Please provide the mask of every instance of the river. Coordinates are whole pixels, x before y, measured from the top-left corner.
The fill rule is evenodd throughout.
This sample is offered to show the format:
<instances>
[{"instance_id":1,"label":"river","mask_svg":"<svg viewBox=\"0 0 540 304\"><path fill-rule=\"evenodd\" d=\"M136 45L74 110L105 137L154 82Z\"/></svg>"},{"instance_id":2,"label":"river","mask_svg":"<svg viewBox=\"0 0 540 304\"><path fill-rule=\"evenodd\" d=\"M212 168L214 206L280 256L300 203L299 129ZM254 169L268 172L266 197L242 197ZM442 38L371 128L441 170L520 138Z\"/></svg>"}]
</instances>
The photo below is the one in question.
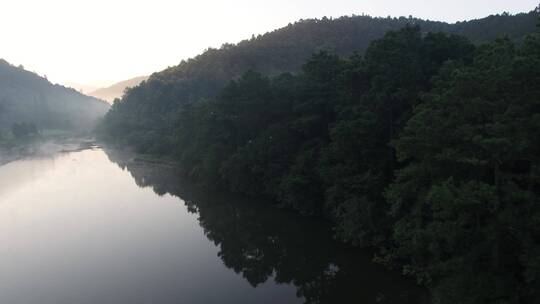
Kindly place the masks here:
<instances>
[{"instance_id":1,"label":"river","mask_svg":"<svg viewBox=\"0 0 540 304\"><path fill-rule=\"evenodd\" d=\"M13 304L103 304L236 303L422 303L426 295L410 280L371 261L371 254L342 245L334 241L328 225L323 221L301 217L256 200L202 191L181 180L173 167L139 161L126 153L111 149L95 148L43 157L25 158L0 166L0 303Z\"/></svg>"}]
</instances>

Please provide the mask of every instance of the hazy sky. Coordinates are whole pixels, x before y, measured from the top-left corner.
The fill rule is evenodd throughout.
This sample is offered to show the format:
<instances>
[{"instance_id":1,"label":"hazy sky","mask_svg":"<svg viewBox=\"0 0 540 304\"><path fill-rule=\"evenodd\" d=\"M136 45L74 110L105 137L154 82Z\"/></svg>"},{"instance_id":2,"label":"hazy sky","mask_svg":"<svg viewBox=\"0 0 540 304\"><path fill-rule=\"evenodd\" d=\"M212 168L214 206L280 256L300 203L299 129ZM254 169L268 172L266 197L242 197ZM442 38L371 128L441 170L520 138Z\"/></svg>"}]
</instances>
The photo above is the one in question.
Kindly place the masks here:
<instances>
[{"instance_id":1,"label":"hazy sky","mask_svg":"<svg viewBox=\"0 0 540 304\"><path fill-rule=\"evenodd\" d=\"M22 64L28 69L42 75L46 74L51 81L63 83L71 82L100 85L151 73L176 64L201 52L209 46L217 47L226 42L234 42L284 26L299 19L327 16L338 16L364 13L375 16L414 16L433 20L450 21L467 20L505 11L514 13L530 11L539 4L539 0L333 0L230 0L226 1L196 0L189 1L177 0L129 0L0 0L0 57L14 64Z\"/></svg>"}]
</instances>

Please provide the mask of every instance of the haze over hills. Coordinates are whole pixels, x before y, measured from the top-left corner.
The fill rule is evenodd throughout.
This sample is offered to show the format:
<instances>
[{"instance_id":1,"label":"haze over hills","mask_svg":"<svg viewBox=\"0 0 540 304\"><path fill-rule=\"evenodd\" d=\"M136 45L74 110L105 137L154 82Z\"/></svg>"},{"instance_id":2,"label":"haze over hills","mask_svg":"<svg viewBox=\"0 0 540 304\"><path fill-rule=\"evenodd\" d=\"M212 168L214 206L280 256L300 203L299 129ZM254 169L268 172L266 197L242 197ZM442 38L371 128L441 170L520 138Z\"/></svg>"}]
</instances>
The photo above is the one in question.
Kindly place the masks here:
<instances>
[{"instance_id":1,"label":"haze over hills","mask_svg":"<svg viewBox=\"0 0 540 304\"><path fill-rule=\"evenodd\" d=\"M64 84L67 88L68 87L72 88L85 95L100 88L100 86L95 85L91 85L79 83L72 82L68 82Z\"/></svg>"},{"instance_id":2,"label":"haze over hills","mask_svg":"<svg viewBox=\"0 0 540 304\"><path fill-rule=\"evenodd\" d=\"M4 60L0 59L0 129L10 128L13 123L33 123L40 129L58 129L79 131L92 128L96 123L109 109L109 104L101 100L84 95L73 89L51 83L46 79L36 74L10 64Z\"/></svg>"},{"instance_id":3,"label":"haze over hills","mask_svg":"<svg viewBox=\"0 0 540 304\"><path fill-rule=\"evenodd\" d=\"M121 98L127 88L135 87L135 86L139 85L142 81L147 80L149 76L141 76L119 82L110 86L103 88L96 89L91 91L85 92L89 95L100 99L105 100L111 103L117 98Z\"/></svg>"}]
</instances>

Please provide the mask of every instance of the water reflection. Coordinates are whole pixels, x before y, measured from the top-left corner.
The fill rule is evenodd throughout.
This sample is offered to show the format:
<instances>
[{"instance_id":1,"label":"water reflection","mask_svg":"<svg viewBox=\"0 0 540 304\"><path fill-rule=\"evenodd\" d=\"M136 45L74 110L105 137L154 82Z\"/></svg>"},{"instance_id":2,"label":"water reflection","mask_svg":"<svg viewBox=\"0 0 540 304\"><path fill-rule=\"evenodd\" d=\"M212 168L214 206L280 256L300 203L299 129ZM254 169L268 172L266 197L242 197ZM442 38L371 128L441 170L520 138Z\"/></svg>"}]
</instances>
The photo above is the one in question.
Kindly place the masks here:
<instances>
[{"instance_id":1,"label":"water reflection","mask_svg":"<svg viewBox=\"0 0 540 304\"><path fill-rule=\"evenodd\" d=\"M109 159L130 172L139 187L150 187L159 195L169 194L182 198L190 212L198 214L198 220L207 238L220 248L218 255L226 266L242 276L254 287L273 279L278 284L293 284L296 288L296 295L307 303L422 303L426 301L425 294L411 282L379 265L372 263L369 254L343 246L332 240L331 232L325 222L296 216L289 212L277 209L268 204L224 194L209 193L192 186L178 175L175 169L167 166L137 161L123 152L107 149Z\"/></svg>"}]
</instances>

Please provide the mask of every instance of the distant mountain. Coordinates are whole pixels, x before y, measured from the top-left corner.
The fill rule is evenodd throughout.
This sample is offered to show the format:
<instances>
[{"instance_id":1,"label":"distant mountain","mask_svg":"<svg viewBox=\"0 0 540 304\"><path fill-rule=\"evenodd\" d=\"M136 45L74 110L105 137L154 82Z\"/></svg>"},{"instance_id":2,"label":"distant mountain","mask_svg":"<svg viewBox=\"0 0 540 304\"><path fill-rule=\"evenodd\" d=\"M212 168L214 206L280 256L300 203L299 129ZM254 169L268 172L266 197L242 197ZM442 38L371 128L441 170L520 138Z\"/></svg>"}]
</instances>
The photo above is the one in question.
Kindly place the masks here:
<instances>
[{"instance_id":1,"label":"distant mountain","mask_svg":"<svg viewBox=\"0 0 540 304\"><path fill-rule=\"evenodd\" d=\"M87 94L96 90L100 88L100 86L90 85L72 82L67 82L69 83L64 83L65 86L68 87L72 88L82 93L83 94Z\"/></svg>"},{"instance_id":2,"label":"distant mountain","mask_svg":"<svg viewBox=\"0 0 540 304\"><path fill-rule=\"evenodd\" d=\"M109 104L101 100L84 95L71 88L53 84L46 79L36 74L10 64L6 60L0 59L0 129L10 128L13 123L21 122L32 123L41 129L83 130L93 127L96 123L109 109Z\"/></svg>"},{"instance_id":3,"label":"distant mountain","mask_svg":"<svg viewBox=\"0 0 540 304\"><path fill-rule=\"evenodd\" d=\"M125 90L128 88L134 87L138 85L143 81L148 79L148 76L140 76L114 84L108 87L95 90L87 93L89 95L107 101L111 103L117 98L121 98Z\"/></svg>"}]
</instances>

